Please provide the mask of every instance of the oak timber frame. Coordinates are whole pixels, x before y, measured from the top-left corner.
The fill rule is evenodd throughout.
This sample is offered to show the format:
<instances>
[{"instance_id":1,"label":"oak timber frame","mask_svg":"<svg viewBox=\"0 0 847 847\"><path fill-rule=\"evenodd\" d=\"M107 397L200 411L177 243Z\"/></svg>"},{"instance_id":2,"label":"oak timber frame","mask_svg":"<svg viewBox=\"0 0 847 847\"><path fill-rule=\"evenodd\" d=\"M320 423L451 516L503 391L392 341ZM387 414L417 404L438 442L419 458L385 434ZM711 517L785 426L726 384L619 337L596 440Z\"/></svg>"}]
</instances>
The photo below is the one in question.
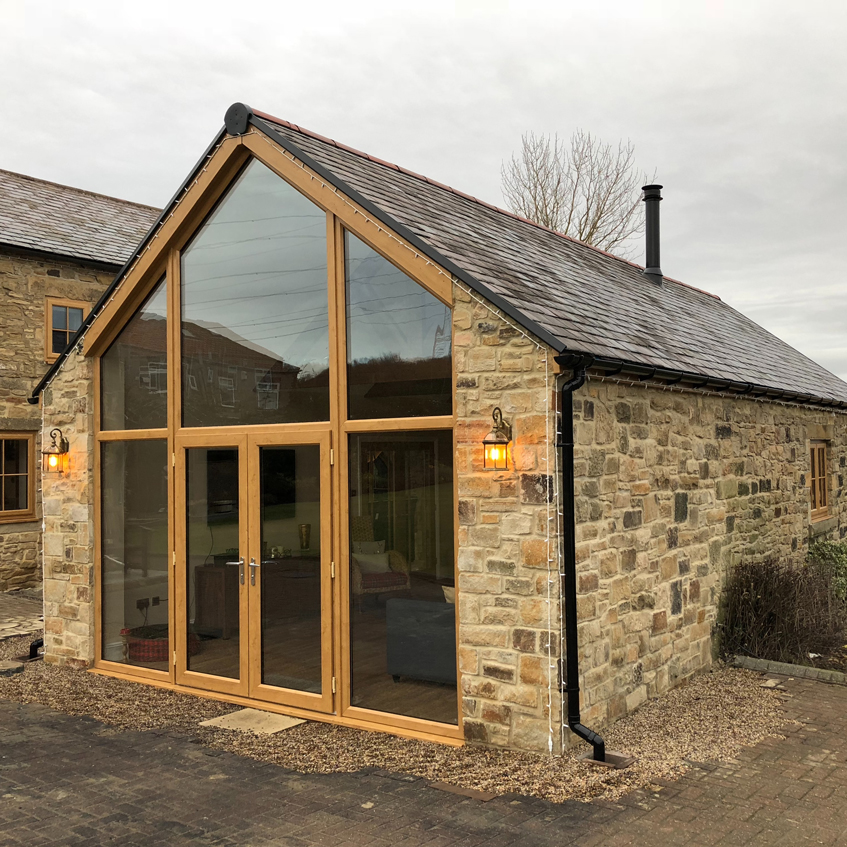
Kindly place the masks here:
<instances>
[{"instance_id":1,"label":"oak timber frame","mask_svg":"<svg viewBox=\"0 0 847 847\"><path fill-rule=\"evenodd\" d=\"M446 305L453 307L452 277L386 227L255 128L241 137L224 136L187 190L172 208L85 335L84 355L94 357L95 500L95 672L295 716L455 744L462 744L461 679L457 672L457 726L351 706L351 688L348 434L368 432L451 430L455 446L455 414L435 417L349 420L347 414L347 369L344 250L344 230L351 232ZM323 422L265 425L182 427L180 253L250 159L255 157L326 213L330 358L330 420ZM321 516L322 550L330 551L334 567L334 578L322 560L321 598L322 693L318 695L260 685L257 679L259 615L247 616L247 591L240 592L242 637L240 680L225 681L186 669L186 600L184 496L186 448L201 446L239 447L240 496L246 499L248 519L241 521L242 549L247 550L246 535L256 537L258 526L258 445L317 444L321 449ZM106 441L167 440L170 461L168 471L168 548L171 558L168 581L168 618L174 659L166 672L106 660L103 655L102 627L101 494L100 445ZM164 275L167 288L167 428L144 430L101 430L100 358ZM457 466L453 465L454 574L458 550Z\"/></svg>"}]
</instances>

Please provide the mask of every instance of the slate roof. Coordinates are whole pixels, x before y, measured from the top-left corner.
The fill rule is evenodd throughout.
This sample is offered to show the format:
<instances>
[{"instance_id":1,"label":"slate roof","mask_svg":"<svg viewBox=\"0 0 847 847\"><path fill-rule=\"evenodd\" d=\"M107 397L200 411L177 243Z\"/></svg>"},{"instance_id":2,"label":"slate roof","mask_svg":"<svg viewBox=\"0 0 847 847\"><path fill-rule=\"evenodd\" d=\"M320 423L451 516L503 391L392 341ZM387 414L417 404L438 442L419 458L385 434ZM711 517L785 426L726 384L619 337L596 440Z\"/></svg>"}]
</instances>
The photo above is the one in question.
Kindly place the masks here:
<instances>
[{"instance_id":1,"label":"slate roof","mask_svg":"<svg viewBox=\"0 0 847 847\"><path fill-rule=\"evenodd\" d=\"M159 216L159 209L58 184L0 169L0 244L87 261L109 264L118 267L124 263Z\"/></svg>"},{"instance_id":2,"label":"slate roof","mask_svg":"<svg viewBox=\"0 0 847 847\"><path fill-rule=\"evenodd\" d=\"M342 192L347 185L383 213L385 222L395 221L432 249L429 254L464 272L461 277L500 297L546 341L559 350L579 351L601 358L690 373L801 394L838 404L847 402L846 383L716 297L669 278L660 287L642 274L643 268L531 223L448 187L268 115L256 112L250 122L306 160L327 170Z\"/></svg>"}]
</instances>

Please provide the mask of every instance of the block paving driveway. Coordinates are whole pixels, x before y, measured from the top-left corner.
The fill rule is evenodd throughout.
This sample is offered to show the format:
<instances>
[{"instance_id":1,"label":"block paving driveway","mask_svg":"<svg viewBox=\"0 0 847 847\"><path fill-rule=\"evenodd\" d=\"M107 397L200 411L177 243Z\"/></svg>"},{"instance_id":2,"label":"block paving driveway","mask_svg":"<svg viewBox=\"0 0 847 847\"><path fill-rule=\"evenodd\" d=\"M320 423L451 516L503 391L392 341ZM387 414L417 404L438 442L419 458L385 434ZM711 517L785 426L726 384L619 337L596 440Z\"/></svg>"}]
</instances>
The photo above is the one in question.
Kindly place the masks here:
<instances>
[{"instance_id":1,"label":"block paving driveway","mask_svg":"<svg viewBox=\"0 0 847 847\"><path fill-rule=\"evenodd\" d=\"M511 845L766 845L847 844L847 688L806 681L787 681L789 715L800 723L787 726L785 740L771 739L745 750L737 763L695 766L678 781L667 783L658 791L639 790L616 802L558 804L509 794L486 802L436 790L418 778L372 770L354 774L306 775L202 747L186 735L119 731L86 718L69 717L41 706L0 701L0 845L53 845L143 847L158 845L195 845L238 847L337 845L416 847L507 847Z\"/></svg>"}]
</instances>

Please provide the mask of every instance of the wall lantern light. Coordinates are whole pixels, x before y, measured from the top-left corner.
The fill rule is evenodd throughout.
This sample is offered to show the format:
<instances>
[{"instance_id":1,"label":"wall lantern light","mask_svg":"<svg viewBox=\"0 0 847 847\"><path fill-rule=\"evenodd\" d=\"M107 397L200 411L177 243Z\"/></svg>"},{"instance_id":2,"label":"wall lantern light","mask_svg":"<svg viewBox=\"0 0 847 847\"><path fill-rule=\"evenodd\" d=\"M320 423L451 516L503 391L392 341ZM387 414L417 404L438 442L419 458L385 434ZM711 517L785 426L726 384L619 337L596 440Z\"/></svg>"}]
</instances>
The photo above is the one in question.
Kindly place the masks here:
<instances>
[{"instance_id":1,"label":"wall lantern light","mask_svg":"<svg viewBox=\"0 0 847 847\"><path fill-rule=\"evenodd\" d=\"M506 470L508 466L508 450L512 437L512 429L510 424L503 419L501 408L495 407L492 415L494 423L492 428L483 441L484 455L484 470Z\"/></svg>"},{"instance_id":2,"label":"wall lantern light","mask_svg":"<svg viewBox=\"0 0 847 847\"><path fill-rule=\"evenodd\" d=\"M63 435L61 430L57 428L50 432L52 443L46 450L42 451L43 461L43 469L45 473L60 474L64 472L67 468L69 445L68 441Z\"/></svg>"}]
</instances>

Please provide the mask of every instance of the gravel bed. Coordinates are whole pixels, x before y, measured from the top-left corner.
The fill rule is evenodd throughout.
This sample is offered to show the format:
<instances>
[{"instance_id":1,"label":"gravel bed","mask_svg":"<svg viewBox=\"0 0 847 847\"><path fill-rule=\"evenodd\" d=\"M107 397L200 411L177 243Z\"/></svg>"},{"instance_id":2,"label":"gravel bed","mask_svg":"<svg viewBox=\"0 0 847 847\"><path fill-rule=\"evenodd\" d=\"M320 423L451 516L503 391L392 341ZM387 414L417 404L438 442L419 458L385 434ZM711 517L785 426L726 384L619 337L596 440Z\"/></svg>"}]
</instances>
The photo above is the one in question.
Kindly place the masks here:
<instances>
[{"instance_id":1,"label":"gravel bed","mask_svg":"<svg viewBox=\"0 0 847 847\"><path fill-rule=\"evenodd\" d=\"M24 674L0 679L0 697L14 701L42 703L67 714L86 715L122 729L165 729L187 732L207 746L309 773L351 772L373 767L480 790L531 795L554 801L603 799L612 800L636 788L658 788L657 783L679 777L693 762L718 762L736 759L742 747L779 734L787 721L782 704L784 692L763 688L761 674L725 666L697 676L690 683L646 704L603 734L608 748L636 755L637 763L624 770L591 767L576 758L588 749L588 744L557 758L471 747L458 748L309 721L272 737L197 726L200 721L236 710L232 705L38 662L27 666ZM18 641L18 654L29 644L29 639L10 639L0 643L0 658L11 649L9 642Z\"/></svg>"}]
</instances>

